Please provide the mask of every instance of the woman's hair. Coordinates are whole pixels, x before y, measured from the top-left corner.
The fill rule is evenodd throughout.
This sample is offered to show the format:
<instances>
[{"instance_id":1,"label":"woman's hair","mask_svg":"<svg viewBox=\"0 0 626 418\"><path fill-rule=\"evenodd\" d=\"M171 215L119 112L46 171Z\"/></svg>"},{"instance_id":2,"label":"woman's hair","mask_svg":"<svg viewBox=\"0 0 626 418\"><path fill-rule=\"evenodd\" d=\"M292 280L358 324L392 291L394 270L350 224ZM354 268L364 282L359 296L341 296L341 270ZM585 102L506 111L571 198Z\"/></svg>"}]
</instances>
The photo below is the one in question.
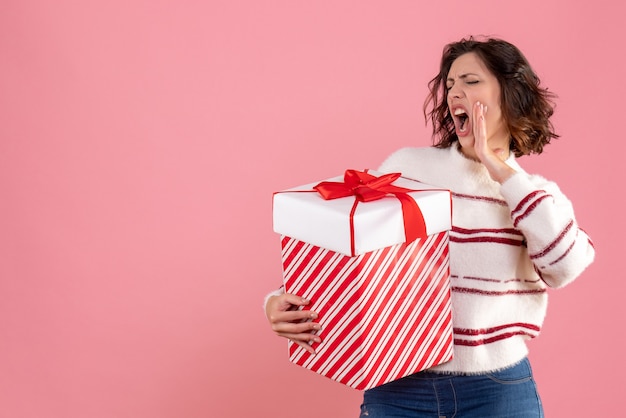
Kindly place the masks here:
<instances>
[{"instance_id":1,"label":"woman's hair","mask_svg":"<svg viewBox=\"0 0 626 418\"><path fill-rule=\"evenodd\" d=\"M501 92L500 96L503 119L511 135L510 149L517 157L534 153L540 154L552 138L558 138L549 119L552 115L554 106L553 99L557 96L540 86L540 81L525 57L517 47L505 41L491 38L481 42L471 37L457 42L448 44L444 48L438 75L429 82L429 94L425 101L423 110L426 118L432 121L434 146L440 148L448 148L458 141L453 120L448 108L447 101L448 88L446 84L449 71L454 61L462 55L471 52L475 53L498 80Z\"/></svg>"}]
</instances>

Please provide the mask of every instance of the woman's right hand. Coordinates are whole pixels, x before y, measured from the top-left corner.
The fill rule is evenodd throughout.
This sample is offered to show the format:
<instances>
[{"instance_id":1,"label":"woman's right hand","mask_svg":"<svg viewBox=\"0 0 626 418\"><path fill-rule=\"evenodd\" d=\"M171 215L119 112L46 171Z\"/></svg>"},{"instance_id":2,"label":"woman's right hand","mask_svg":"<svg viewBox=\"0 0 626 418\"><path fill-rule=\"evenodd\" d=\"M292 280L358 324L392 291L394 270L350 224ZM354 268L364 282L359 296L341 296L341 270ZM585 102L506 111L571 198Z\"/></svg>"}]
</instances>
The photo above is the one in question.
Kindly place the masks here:
<instances>
[{"instance_id":1,"label":"woman's right hand","mask_svg":"<svg viewBox=\"0 0 626 418\"><path fill-rule=\"evenodd\" d=\"M277 296L271 296L268 300L265 307L266 315L271 325L273 331L279 336L289 339L305 349L310 353L315 354L312 344L321 342L321 338L314 334L321 330L320 324L314 321L318 316L316 312L298 308L307 306L311 301L293 294L285 293Z\"/></svg>"}]
</instances>

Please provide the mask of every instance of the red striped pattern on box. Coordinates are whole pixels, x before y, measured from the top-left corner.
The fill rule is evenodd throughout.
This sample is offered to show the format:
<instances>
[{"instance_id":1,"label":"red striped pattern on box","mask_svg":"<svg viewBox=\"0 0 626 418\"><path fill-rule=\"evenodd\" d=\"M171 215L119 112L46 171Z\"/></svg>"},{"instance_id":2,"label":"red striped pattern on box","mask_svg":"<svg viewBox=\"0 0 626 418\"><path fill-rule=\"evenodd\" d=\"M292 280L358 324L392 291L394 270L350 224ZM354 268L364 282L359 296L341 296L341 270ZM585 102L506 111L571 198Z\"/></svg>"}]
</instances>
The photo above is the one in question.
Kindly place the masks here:
<instances>
[{"instance_id":1,"label":"red striped pattern on box","mask_svg":"<svg viewBox=\"0 0 626 418\"><path fill-rule=\"evenodd\" d=\"M319 313L318 320L322 327L321 337L323 342L315 347L317 354L312 355L294 343L289 342L289 355L292 362L356 389L368 389L450 360L452 356L452 334L449 275L448 232L444 231L408 244L404 243L352 257L337 253L288 237L283 237L282 244L283 272L286 291L308 298L312 302L307 308Z\"/></svg>"}]
</instances>

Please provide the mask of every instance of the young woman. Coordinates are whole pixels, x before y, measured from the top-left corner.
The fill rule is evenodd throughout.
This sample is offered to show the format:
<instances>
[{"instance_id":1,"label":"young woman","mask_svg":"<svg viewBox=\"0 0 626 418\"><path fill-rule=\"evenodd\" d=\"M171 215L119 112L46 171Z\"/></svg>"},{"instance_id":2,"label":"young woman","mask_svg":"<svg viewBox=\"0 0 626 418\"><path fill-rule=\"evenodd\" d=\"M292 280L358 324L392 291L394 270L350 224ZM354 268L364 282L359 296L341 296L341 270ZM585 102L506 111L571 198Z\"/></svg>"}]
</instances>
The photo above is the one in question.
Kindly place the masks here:
<instances>
[{"instance_id":1,"label":"young woman","mask_svg":"<svg viewBox=\"0 0 626 418\"><path fill-rule=\"evenodd\" d=\"M429 83L430 93L424 105L424 114L433 124L434 147L401 149L386 159L378 171L401 172L404 176L451 190L453 195L453 225L450 235L450 257L454 342L454 358L449 362L366 391L361 409L361 417L543 417L542 407L527 358L528 351L525 341L538 335L546 312L548 287L562 287L576 278L594 259L594 247L587 234L578 227L571 204L555 184L539 176L526 173L515 158L541 151L556 135L549 119L553 113L552 96L541 84L525 57L514 45L499 39L476 40L470 37L444 47L439 74ZM275 292L266 299L266 314L274 332L314 352L313 345L323 342L323 333L315 321L300 321L317 317L311 310L292 310L309 303L296 295Z\"/></svg>"}]
</instances>

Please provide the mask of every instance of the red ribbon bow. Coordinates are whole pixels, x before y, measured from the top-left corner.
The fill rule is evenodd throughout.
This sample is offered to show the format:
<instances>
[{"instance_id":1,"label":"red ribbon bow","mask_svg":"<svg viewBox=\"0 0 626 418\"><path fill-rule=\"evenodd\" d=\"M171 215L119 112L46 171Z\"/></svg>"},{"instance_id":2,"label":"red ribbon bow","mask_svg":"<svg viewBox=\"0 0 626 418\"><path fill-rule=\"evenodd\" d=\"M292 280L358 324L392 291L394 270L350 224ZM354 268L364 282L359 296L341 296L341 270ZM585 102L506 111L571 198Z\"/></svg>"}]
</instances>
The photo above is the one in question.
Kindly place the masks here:
<instances>
[{"instance_id":1,"label":"red ribbon bow","mask_svg":"<svg viewBox=\"0 0 626 418\"><path fill-rule=\"evenodd\" d=\"M328 200L351 196L356 196L350 215L351 252L355 256L354 229L353 217L359 202L368 202L380 199L391 194L401 202L406 240L407 244L421 237L426 236L426 227L422 213L416 202L407 194L413 190L392 185L394 181L400 177L401 173L391 173L377 177L364 171L346 170L344 177L344 182L332 182L324 181L313 187L324 199Z\"/></svg>"}]
</instances>

